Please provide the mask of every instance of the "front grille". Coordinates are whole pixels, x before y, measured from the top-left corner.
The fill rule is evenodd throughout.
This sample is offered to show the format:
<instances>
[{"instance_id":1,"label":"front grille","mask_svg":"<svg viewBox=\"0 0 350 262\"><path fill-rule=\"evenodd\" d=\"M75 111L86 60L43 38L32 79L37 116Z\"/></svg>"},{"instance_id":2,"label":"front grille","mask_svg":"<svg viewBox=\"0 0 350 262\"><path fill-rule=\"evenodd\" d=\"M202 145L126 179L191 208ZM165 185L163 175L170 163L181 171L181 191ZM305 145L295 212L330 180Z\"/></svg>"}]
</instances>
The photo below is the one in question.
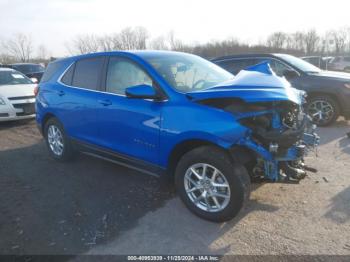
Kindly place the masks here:
<instances>
[{"instance_id":1,"label":"front grille","mask_svg":"<svg viewBox=\"0 0 350 262\"><path fill-rule=\"evenodd\" d=\"M14 108L18 109L22 109L24 111L22 112L16 112L17 117L18 116L22 116L35 114L35 103L22 103L20 104L13 104Z\"/></svg>"},{"instance_id":2,"label":"front grille","mask_svg":"<svg viewBox=\"0 0 350 262\"><path fill-rule=\"evenodd\" d=\"M0 113L0 117L8 117L10 115L7 113Z\"/></svg>"},{"instance_id":3,"label":"front grille","mask_svg":"<svg viewBox=\"0 0 350 262\"><path fill-rule=\"evenodd\" d=\"M25 96L11 97L7 99L9 100L20 100L27 99L31 99L35 98L34 94L33 96Z\"/></svg>"}]
</instances>

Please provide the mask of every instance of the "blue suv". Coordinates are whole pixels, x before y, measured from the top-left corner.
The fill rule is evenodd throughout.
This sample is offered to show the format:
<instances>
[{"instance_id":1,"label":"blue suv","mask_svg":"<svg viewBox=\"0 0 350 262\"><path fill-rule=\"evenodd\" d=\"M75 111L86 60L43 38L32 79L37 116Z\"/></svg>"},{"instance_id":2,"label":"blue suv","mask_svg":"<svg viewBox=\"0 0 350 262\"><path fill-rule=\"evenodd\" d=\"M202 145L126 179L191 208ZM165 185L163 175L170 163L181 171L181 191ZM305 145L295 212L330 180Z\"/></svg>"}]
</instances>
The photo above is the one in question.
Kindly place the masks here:
<instances>
[{"instance_id":1,"label":"blue suv","mask_svg":"<svg viewBox=\"0 0 350 262\"><path fill-rule=\"evenodd\" d=\"M151 175L167 174L173 177L180 197L189 209L200 217L213 221L225 221L234 218L249 197L251 178L263 178L275 181L297 181L305 176L304 156L308 149L316 145L318 138L309 119L303 112L304 92L293 89L286 80L275 75L266 62L242 71L235 76L214 64L197 56L183 53L160 51L135 51L131 52L105 52L66 58L50 63L40 83L36 101L37 124L45 139L51 156L60 161L68 160L78 151L123 165Z\"/></svg>"}]
</instances>

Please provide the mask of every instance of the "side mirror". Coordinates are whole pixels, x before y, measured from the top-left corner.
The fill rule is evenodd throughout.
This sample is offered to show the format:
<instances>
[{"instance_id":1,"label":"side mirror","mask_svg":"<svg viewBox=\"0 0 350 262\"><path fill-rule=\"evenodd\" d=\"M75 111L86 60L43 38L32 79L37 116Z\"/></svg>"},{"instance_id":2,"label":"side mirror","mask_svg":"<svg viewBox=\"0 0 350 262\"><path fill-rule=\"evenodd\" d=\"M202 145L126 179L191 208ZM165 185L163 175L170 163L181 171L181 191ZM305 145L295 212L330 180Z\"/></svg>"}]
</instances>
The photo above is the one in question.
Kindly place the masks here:
<instances>
[{"instance_id":1,"label":"side mirror","mask_svg":"<svg viewBox=\"0 0 350 262\"><path fill-rule=\"evenodd\" d=\"M296 77L300 76L299 73L293 70L286 70L283 72L283 76L288 80L292 79Z\"/></svg>"},{"instance_id":2,"label":"side mirror","mask_svg":"<svg viewBox=\"0 0 350 262\"><path fill-rule=\"evenodd\" d=\"M143 84L141 85L139 85L126 88L125 92L126 96L130 98L149 99L158 99L159 97L159 96L152 86Z\"/></svg>"},{"instance_id":3,"label":"side mirror","mask_svg":"<svg viewBox=\"0 0 350 262\"><path fill-rule=\"evenodd\" d=\"M36 84L37 82L38 84L38 79L33 77L34 78L30 78L31 81Z\"/></svg>"}]
</instances>

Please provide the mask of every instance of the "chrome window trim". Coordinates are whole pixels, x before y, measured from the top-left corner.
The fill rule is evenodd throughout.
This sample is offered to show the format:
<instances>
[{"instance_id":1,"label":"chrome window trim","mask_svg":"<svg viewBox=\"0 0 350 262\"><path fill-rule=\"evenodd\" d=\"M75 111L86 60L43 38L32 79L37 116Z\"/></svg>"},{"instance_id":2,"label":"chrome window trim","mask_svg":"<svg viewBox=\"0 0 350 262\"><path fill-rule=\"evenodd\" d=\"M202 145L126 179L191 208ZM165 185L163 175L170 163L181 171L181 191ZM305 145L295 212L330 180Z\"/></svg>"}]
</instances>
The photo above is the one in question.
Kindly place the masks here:
<instances>
[{"instance_id":1,"label":"chrome window trim","mask_svg":"<svg viewBox=\"0 0 350 262\"><path fill-rule=\"evenodd\" d=\"M121 97L127 97L126 95L118 94L97 90L90 89L79 87L68 85L62 82L62 79L67 71L77 62L75 61L74 61L67 67L59 77L56 82L66 87L75 89L89 91L97 93L107 94L116 96ZM157 101L156 102L166 102L169 100L167 99L163 100ZM156 100L148 99L142 99L145 100L155 102L155 101Z\"/></svg>"}]
</instances>

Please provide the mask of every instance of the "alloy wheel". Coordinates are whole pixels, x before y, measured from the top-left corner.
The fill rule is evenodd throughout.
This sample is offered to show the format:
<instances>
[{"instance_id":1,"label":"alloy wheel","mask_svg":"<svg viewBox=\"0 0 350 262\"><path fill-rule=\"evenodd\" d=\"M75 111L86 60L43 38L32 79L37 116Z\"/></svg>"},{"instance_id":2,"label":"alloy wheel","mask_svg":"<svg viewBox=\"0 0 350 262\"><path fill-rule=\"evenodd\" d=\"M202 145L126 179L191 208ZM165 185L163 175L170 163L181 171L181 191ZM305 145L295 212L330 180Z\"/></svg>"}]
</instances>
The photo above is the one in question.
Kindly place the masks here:
<instances>
[{"instance_id":1,"label":"alloy wheel","mask_svg":"<svg viewBox=\"0 0 350 262\"><path fill-rule=\"evenodd\" d=\"M333 105L327 101L323 100L314 100L309 104L308 108L308 112L312 119L316 124L323 123L325 123L329 121L333 118L335 112L334 109Z\"/></svg>"},{"instance_id":2,"label":"alloy wheel","mask_svg":"<svg viewBox=\"0 0 350 262\"><path fill-rule=\"evenodd\" d=\"M64 148L63 136L62 133L58 127L54 125L50 125L47 132L47 137L50 148L53 153L58 156L61 156L63 152Z\"/></svg>"},{"instance_id":3,"label":"alloy wheel","mask_svg":"<svg viewBox=\"0 0 350 262\"><path fill-rule=\"evenodd\" d=\"M225 176L218 169L211 165L204 163L198 163L189 167L186 172L184 178L184 184L187 195L194 205L203 210L209 212L218 212L222 210L229 204L231 195L230 188L229 184Z\"/></svg>"}]
</instances>

